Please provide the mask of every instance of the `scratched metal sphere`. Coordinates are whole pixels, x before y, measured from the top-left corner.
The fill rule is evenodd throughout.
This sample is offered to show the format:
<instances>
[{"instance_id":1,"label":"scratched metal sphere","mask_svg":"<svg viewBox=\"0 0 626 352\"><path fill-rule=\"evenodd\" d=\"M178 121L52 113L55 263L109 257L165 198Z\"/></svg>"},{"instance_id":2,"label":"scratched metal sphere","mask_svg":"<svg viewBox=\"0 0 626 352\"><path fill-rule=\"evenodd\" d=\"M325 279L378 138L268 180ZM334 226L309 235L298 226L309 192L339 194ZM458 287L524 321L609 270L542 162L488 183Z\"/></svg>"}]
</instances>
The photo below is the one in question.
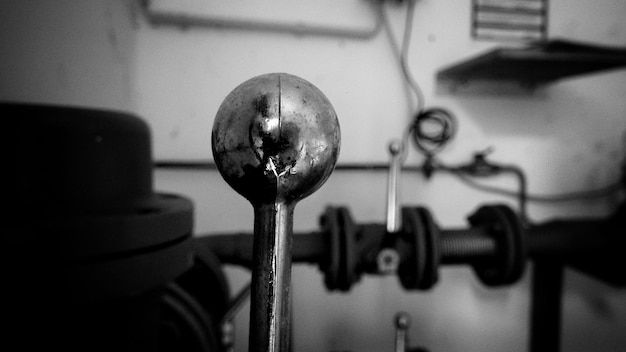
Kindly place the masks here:
<instances>
[{"instance_id":1,"label":"scratched metal sphere","mask_svg":"<svg viewBox=\"0 0 626 352\"><path fill-rule=\"evenodd\" d=\"M212 133L212 145L213 157L222 176L230 186L254 204L277 202L295 202L311 194L321 186L333 171L340 150L340 129L336 113L325 95L311 83L296 76L284 73L271 73L252 78L236 87L224 100L215 117Z\"/></svg>"}]
</instances>

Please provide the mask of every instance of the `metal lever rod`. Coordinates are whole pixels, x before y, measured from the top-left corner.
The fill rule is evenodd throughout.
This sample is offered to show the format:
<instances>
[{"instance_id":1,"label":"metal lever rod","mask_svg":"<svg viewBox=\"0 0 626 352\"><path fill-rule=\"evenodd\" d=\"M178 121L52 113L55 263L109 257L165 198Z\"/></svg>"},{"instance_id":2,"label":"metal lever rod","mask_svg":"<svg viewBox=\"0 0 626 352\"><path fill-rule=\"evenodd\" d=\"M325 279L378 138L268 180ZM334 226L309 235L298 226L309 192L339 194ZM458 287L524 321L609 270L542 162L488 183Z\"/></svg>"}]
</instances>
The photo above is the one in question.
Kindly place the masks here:
<instances>
[{"instance_id":1,"label":"metal lever rod","mask_svg":"<svg viewBox=\"0 0 626 352\"><path fill-rule=\"evenodd\" d=\"M390 160L388 177L387 198L387 232L394 233L400 231L401 223L401 213L400 208L399 193L401 172L403 147L402 142L398 140L394 140L389 144Z\"/></svg>"},{"instance_id":2,"label":"metal lever rod","mask_svg":"<svg viewBox=\"0 0 626 352\"><path fill-rule=\"evenodd\" d=\"M295 204L287 204L278 202L274 204L266 204L255 207L254 224L255 239L253 253L252 291L250 339L250 351L288 351L290 336L290 314L291 250L291 240L293 232L293 211Z\"/></svg>"},{"instance_id":3,"label":"metal lever rod","mask_svg":"<svg viewBox=\"0 0 626 352\"><path fill-rule=\"evenodd\" d=\"M405 312L401 312L396 314L394 323L395 323L396 332L395 343L395 352L406 352L408 349L408 344L407 331L411 323L409 314Z\"/></svg>"},{"instance_id":4,"label":"metal lever rod","mask_svg":"<svg viewBox=\"0 0 626 352\"><path fill-rule=\"evenodd\" d=\"M293 230L293 214L296 203L318 189L326 180L334 168L339 153L340 133L337 117L327 98L312 84L298 77L282 73L273 73L255 77L239 85L225 98L216 115L212 133L212 147L214 159L221 174L229 185L250 201L254 209L254 236L253 245L249 350L253 351L276 352L289 350L290 334L290 319L291 249Z\"/></svg>"},{"instance_id":5,"label":"metal lever rod","mask_svg":"<svg viewBox=\"0 0 626 352\"><path fill-rule=\"evenodd\" d=\"M389 145L390 158L388 175L387 192L387 209L386 230L388 234L394 234L400 232L402 223L399 196L401 171L404 147L402 141L398 140L393 140ZM378 253L377 260L377 266L379 274L394 274L397 270L399 263L399 255L395 249L391 248L384 248Z\"/></svg>"}]
</instances>

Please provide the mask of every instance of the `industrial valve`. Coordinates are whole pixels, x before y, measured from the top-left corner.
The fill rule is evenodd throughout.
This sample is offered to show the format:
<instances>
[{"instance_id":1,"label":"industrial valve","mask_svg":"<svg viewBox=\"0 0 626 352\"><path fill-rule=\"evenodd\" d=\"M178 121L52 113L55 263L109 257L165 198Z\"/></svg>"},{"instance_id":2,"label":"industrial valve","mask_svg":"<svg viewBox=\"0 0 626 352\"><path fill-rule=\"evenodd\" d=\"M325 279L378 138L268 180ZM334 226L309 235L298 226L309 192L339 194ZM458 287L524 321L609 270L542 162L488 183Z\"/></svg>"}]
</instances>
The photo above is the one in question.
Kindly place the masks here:
<instances>
[{"instance_id":1,"label":"industrial valve","mask_svg":"<svg viewBox=\"0 0 626 352\"><path fill-rule=\"evenodd\" d=\"M326 180L334 168L338 156L340 144L340 131L335 111L323 93L310 83L298 77L283 73L273 73L255 77L239 85L225 98L216 115L212 133L212 144L213 156L221 174L228 184L251 202L254 209L254 244L252 268L252 295L250 325L250 351L289 351L291 250L294 208L297 202L317 190Z\"/></svg>"}]
</instances>

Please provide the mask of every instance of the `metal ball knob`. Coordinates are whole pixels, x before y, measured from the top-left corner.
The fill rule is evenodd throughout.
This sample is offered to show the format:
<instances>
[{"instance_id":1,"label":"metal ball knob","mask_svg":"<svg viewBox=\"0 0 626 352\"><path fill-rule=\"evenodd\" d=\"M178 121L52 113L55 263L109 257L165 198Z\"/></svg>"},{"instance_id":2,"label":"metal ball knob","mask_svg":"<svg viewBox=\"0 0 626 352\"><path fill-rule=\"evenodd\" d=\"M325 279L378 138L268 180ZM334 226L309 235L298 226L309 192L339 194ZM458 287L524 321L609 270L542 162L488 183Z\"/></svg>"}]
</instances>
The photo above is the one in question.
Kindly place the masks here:
<instances>
[{"instance_id":1,"label":"metal ball knob","mask_svg":"<svg viewBox=\"0 0 626 352\"><path fill-rule=\"evenodd\" d=\"M254 204L260 204L277 201L293 202L310 195L324 183L334 168L340 148L340 129L335 111L326 97L321 91L304 79L285 73L271 73L252 78L236 87L223 101L215 118L212 134L212 149L214 159L222 176L231 187Z\"/></svg>"}]
</instances>

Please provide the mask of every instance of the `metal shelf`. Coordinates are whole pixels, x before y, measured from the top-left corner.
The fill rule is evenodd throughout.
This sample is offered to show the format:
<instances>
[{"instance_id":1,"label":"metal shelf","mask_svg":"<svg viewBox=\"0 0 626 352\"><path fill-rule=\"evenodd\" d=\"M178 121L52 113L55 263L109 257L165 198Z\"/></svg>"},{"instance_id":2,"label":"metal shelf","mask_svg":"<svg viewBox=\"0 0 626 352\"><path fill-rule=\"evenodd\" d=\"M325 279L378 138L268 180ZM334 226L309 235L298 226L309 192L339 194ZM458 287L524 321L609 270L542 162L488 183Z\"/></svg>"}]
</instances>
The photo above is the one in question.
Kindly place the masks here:
<instances>
[{"instance_id":1,"label":"metal shelf","mask_svg":"<svg viewBox=\"0 0 626 352\"><path fill-rule=\"evenodd\" d=\"M445 68L438 72L437 77L438 82L451 88L470 85L474 82L488 83L495 86L516 85L524 89L529 90L561 79L613 69L626 67L626 49L605 47L560 40L554 40L522 48L497 48L483 54Z\"/></svg>"}]
</instances>

